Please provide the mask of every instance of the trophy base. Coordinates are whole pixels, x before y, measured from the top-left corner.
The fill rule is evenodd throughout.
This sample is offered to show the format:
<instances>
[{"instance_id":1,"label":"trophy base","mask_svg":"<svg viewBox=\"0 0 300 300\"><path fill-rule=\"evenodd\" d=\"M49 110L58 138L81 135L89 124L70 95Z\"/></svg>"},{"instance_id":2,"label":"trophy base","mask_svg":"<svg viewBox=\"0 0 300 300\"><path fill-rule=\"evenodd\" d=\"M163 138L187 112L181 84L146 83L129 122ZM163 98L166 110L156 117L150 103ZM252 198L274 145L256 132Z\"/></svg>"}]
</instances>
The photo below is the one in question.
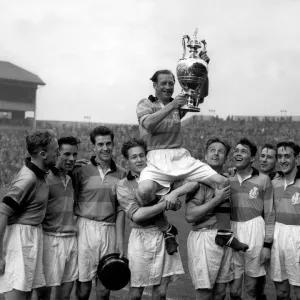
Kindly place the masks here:
<instances>
[{"instance_id":1,"label":"trophy base","mask_svg":"<svg viewBox=\"0 0 300 300\"><path fill-rule=\"evenodd\" d=\"M179 108L179 109L185 112L200 112L200 108L192 106L184 105Z\"/></svg>"}]
</instances>

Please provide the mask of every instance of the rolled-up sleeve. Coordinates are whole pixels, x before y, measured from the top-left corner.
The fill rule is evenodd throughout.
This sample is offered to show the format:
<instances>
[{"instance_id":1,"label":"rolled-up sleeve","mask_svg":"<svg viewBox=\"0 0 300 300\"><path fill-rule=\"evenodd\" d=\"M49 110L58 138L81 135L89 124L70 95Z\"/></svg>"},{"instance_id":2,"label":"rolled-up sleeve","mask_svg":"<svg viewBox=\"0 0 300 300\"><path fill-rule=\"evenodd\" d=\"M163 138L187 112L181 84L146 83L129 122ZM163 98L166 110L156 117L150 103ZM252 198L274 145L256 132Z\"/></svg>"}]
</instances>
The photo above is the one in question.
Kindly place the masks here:
<instances>
[{"instance_id":1,"label":"rolled-up sleeve","mask_svg":"<svg viewBox=\"0 0 300 300\"><path fill-rule=\"evenodd\" d=\"M18 174L13 180L10 186L8 191L4 197L0 204L0 212L8 216L8 217L12 216L16 212L18 212L25 202L29 200L31 195L35 188L35 180L31 177L24 174Z\"/></svg>"},{"instance_id":2,"label":"rolled-up sleeve","mask_svg":"<svg viewBox=\"0 0 300 300\"><path fill-rule=\"evenodd\" d=\"M135 197L135 192L122 184L123 183L119 183L117 186L117 198L120 205L124 211L127 217L128 217L131 221L134 214L140 207Z\"/></svg>"},{"instance_id":3,"label":"rolled-up sleeve","mask_svg":"<svg viewBox=\"0 0 300 300\"><path fill-rule=\"evenodd\" d=\"M153 113L153 106L152 102L148 99L143 99L138 103L136 111L139 124L142 125L147 116Z\"/></svg>"}]
</instances>

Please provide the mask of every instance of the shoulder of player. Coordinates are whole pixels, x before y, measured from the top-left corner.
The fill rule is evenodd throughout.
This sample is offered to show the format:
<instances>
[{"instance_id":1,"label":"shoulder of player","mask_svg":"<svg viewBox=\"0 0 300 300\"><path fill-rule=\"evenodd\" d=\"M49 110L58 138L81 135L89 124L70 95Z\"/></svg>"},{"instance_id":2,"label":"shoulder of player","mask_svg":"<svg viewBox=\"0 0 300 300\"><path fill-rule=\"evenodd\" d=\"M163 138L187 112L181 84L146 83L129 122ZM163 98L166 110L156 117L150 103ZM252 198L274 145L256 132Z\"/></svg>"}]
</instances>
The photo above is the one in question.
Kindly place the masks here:
<instances>
[{"instance_id":1,"label":"shoulder of player","mask_svg":"<svg viewBox=\"0 0 300 300\"><path fill-rule=\"evenodd\" d=\"M138 103L138 107L140 105L144 105L144 104L148 105L152 105L153 101L152 101L148 98L142 98Z\"/></svg>"},{"instance_id":2,"label":"shoulder of player","mask_svg":"<svg viewBox=\"0 0 300 300\"><path fill-rule=\"evenodd\" d=\"M126 169L125 169L122 167L114 163L114 169L113 167L112 171L116 171L118 174L120 179L123 179L125 177L126 179L126 173L127 175Z\"/></svg>"}]
</instances>

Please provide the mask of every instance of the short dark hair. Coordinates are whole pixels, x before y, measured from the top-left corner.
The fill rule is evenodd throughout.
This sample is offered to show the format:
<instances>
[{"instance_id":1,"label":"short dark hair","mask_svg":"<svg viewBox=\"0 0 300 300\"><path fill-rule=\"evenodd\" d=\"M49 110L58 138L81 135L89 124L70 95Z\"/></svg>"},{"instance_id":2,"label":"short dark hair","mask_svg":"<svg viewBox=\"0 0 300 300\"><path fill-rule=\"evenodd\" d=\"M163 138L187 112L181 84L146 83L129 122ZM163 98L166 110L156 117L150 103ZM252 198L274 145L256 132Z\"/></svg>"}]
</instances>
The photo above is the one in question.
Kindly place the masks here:
<instances>
[{"instance_id":1,"label":"short dark hair","mask_svg":"<svg viewBox=\"0 0 300 300\"><path fill-rule=\"evenodd\" d=\"M26 148L28 152L31 156L38 154L39 150L46 150L46 148L55 138L55 137L54 133L49 130L34 130L27 136L26 137Z\"/></svg>"},{"instance_id":2,"label":"short dark hair","mask_svg":"<svg viewBox=\"0 0 300 300\"><path fill-rule=\"evenodd\" d=\"M61 149L61 147L63 144L72 145L72 146L74 145L78 147L78 144L82 143L81 142L77 137L71 136L64 136L66 137L62 137L58 139L58 144Z\"/></svg>"},{"instance_id":3,"label":"short dark hair","mask_svg":"<svg viewBox=\"0 0 300 300\"><path fill-rule=\"evenodd\" d=\"M294 156L298 156L300 152L300 148L299 145L298 145L291 141L284 141L277 144L277 149L279 149L281 147L285 148L288 147L292 149L293 149L294 152Z\"/></svg>"},{"instance_id":4,"label":"short dark hair","mask_svg":"<svg viewBox=\"0 0 300 300\"><path fill-rule=\"evenodd\" d=\"M207 151L210 145L214 143L220 143L225 147L226 153L226 158L229 153L231 148L231 147L227 141L223 139L216 137L211 137L211 139L210 137L206 143L206 151Z\"/></svg>"},{"instance_id":5,"label":"short dark hair","mask_svg":"<svg viewBox=\"0 0 300 300\"><path fill-rule=\"evenodd\" d=\"M128 150L134 147L140 147L144 149L146 154L147 150L147 145L143 139L137 138L133 138L123 143L121 148L121 152L126 159L128 159Z\"/></svg>"},{"instance_id":6,"label":"short dark hair","mask_svg":"<svg viewBox=\"0 0 300 300\"><path fill-rule=\"evenodd\" d=\"M272 150L276 151L275 152L275 156L277 157L277 147L271 144L267 143L263 145L261 149L261 151L266 148Z\"/></svg>"},{"instance_id":7,"label":"short dark hair","mask_svg":"<svg viewBox=\"0 0 300 300\"><path fill-rule=\"evenodd\" d=\"M236 145L239 145L240 144L244 146L248 146L250 149L251 156L253 157L255 156L257 152L257 148L255 144L253 142L246 138L243 138L239 140Z\"/></svg>"},{"instance_id":8,"label":"short dark hair","mask_svg":"<svg viewBox=\"0 0 300 300\"><path fill-rule=\"evenodd\" d=\"M92 132L90 134L90 140L95 146L95 140L96 136L105 136L110 135L111 137L112 143L114 140L114 135L113 131L108 128L109 127L103 126L99 126L95 128L94 128Z\"/></svg>"},{"instance_id":9,"label":"short dark hair","mask_svg":"<svg viewBox=\"0 0 300 300\"><path fill-rule=\"evenodd\" d=\"M175 77L173 73L169 70L165 69L160 70L156 71L152 77L149 79L153 82L157 83L158 79L158 76L161 74L172 75L174 81L175 83Z\"/></svg>"}]
</instances>

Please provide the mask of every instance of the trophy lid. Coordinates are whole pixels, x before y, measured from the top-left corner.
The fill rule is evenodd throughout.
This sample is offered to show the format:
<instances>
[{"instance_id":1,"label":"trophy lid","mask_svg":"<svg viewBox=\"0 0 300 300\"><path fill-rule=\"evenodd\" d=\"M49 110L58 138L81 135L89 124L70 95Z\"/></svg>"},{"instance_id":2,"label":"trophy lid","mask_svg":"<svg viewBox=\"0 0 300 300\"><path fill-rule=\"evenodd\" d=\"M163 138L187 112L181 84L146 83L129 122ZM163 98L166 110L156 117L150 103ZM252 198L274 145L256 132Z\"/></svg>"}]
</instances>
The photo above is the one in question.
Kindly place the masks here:
<instances>
[{"instance_id":1,"label":"trophy lid","mask_svg":"<svg viewBox=\"0 0 300 300\"><path fill-rule=\"evenodd\" d=\"M189 36L187 36L188 38L187 47L188 47L192 50L193 48L193 50L197 50L197 49L202 47L202 43L204 42L198 40L197 36L198 34L198 28L196 28L194 33L194 37L193 39L189 38Z\"/></svg>"}]
</instances>

